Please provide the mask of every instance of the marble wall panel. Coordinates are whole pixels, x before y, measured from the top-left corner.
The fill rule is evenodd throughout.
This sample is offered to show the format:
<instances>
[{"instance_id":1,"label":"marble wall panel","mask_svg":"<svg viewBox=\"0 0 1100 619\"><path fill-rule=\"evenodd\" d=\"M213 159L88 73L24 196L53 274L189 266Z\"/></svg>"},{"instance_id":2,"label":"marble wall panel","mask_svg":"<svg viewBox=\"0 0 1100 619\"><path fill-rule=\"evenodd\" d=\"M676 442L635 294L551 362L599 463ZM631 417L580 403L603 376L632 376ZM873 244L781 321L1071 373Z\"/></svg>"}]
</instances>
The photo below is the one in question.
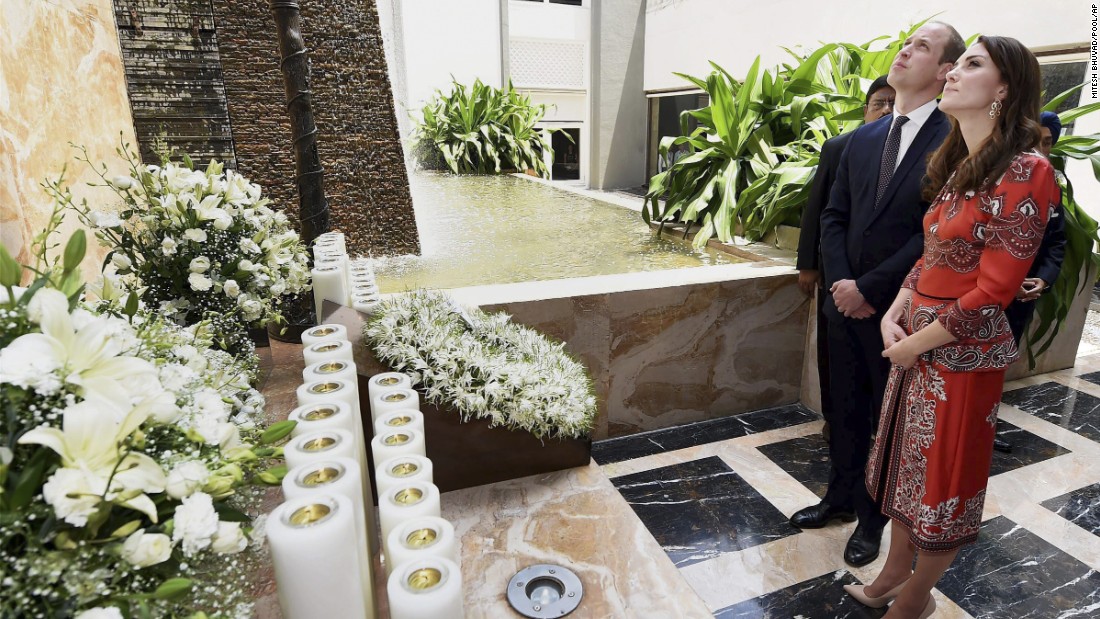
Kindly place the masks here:
<instances>
[{"instance_id":1,"label":"marble wall panel","mask_svg":"<svg viewBox=\"0 0 1100 619\"><path fill-rule=\"evenodd\" d=\"M125 173L126 165L115 152L121 141L136 143L111 2L107 0L60 0L48 3L37 0L4 0L0 5L0 241L20 262L28 262L32 237L43 229L52 210L52 201L39 185L47 177L57 177L68 163L67 179L77 201L84 199L106 211L114 204L113 195L100 188L89 188L84 183L98 179L90 169L74 161L70 142L87 148L91 160L106 163L110 175ZM89 238L89 257L83 265L88 278L96 274L106 252ZM66 235L79 225L71 215L62 232Z\"/></svg>"},{"instance_id":2,"label":"marble wall panel","mask_svg":"<svg viewBox=\"0 0 1100 619\"><path fill-rule=\"evenodd\" d=\"M487 305L485 311L505 311L517 321L567 343L565 348L585 362L595 383L601 414L592 438L598 440L797 402L800 393L808 303L798 290L794 273L786 275L689 284L680 286Z\"/></svg>"}]
</instances>

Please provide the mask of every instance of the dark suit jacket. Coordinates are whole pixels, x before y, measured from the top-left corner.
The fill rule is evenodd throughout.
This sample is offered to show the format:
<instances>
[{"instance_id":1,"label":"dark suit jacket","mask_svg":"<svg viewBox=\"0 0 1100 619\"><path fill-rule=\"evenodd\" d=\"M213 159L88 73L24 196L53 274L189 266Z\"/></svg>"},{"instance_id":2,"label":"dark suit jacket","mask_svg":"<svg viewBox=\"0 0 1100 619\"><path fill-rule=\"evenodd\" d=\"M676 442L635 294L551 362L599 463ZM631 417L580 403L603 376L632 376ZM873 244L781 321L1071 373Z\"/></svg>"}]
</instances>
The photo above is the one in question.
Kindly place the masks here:
<instances>
[{"instance_id":1,"label":"dark suit jacket","mask_svg":"<svg viewBox=\"0 0 1100 619\"><path fill-rule=\"evenodd\" d=\"M853 134L842 155L828 205L822 216L822 237L821 244L826 289L839 280L854 279L862 294L881 316L895 298L905 277L923 251L923 217L930 204L920 197L928 155L940 145L949 131L948 119L937 108L923 125L898 166L877 209L874 205L882 154L893 118L893 114L857 129ZM839 315L830 297L826 304L826 314Z\"/></svg>"},{"instance_id":2,"label":"dark suit jacket","mask_svg":"<svg viewBox=\"0 0 1100 619\"><path fill-rule=\"evenodd\" d=\"M797 254L796 270L821 270L820 239L820 222L822 213L827 205L843 151L854 132L849 132L828 139L823 143L818 166L815 174L808 201L803 210Z\"/></svg>"}]
</instances>

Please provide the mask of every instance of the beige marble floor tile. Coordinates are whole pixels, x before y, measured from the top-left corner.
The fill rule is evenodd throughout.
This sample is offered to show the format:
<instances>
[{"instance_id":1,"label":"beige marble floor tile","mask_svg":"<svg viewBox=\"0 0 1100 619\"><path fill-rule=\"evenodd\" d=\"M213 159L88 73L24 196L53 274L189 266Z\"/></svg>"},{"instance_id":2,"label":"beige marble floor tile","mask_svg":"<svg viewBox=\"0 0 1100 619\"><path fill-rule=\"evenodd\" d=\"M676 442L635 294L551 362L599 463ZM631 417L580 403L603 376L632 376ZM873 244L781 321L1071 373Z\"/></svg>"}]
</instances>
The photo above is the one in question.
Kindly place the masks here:
<instances>
[{"instance_id":1,"label":"beige marble floor tile","mask_svg":"<svg viewBox=\"0 0 1100 619\"><path fill-rule=\"evenodd\" d=\"M576 571L586 589L581 606L572 617L653 617L657 618L710 617L710 612L680 576L675 567L596 464L587 467L447 493L441 497L443 516L452 522L461 541L467 619L514 617L503 593L511 577L522 568L535 563L557 563Z\"/></svg>"}]
</instances>

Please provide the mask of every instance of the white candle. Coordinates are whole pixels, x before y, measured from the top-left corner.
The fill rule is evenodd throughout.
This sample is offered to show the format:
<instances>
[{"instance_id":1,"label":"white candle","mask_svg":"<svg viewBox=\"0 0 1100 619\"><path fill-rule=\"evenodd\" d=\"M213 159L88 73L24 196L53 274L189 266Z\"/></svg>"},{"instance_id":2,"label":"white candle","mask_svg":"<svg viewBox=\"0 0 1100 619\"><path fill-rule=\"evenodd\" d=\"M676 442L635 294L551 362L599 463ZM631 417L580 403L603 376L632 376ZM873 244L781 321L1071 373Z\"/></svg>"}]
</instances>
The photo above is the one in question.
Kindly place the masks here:
<instances>
[{"instance_id":1,"label":"white candle","mask_svg":"<svg viewBox=\"0 0 1100 619\"><path fill-rule=\"evenodd\" d=\"M433 483L433 466L431 460L424 456L412 454L407 454L382 461L375 469L375 479L377 492L380 497L392 488L406 483L417 482Z\"/></svg>"},{"instance_id":2,"label":"white candle","mask_svg":"<svg viewBox=\"0 0 1100 619\"><path fill-rule=\"evenodd\" d=\"M350 283L349 295L355 298L379 298L380 293L378 287L375 283L365 283L359 282L353 279Z\"/></svg>"},{"instance_id":3,"label":"white candle","mask_svg":"<svg viewBox=\"0 0 1100 619\"><path fill-rule=\"evenodd\" d=\"M361 475L367 480L367 471L366 442L361 427L361 418L348 403L332 400L309 402L298 407L288 415L288 419L298 422L291 434L292 438L319 431L340 429L349 432L355 445L355 459L359 463Z\"/></svg>"},{"instance_id":4,"label":"white candle","mask_svg":"<svg viewBox=\"0 0 1100 619\"><path fill-rule=\"evenodd\" d=\"M353 437L351 432L341 429L330 429L308 433L291 439L284 447L284 456L288 469L320 460L327 460L340 457L356 458L357 454Z\"/></svg>"},{"instance_id":5,"label":"white candle","mask_svg":"<svg viewBox=\"0 0 1100 619\"><path fill-rule=\"evenodd\" d=\"M374 275L362 274L351 274L348 279L352 290L361 293L379 292Z\"/></svg>"},{"instance_id":6,"label":"white candle","mask_svg":"<svg viewBox=\"0 0 1100 619\"><path fill-rule=\"evenodd\" d=\"M348 304L348 297L344 273L339 267L329 263L325 263L315 267L311 271L316 317L318 321L322 320L322 305L324 300L329 300L344 305Z\"/></svg>"},{"instance_id":7,"label":"white candle","mask_svg":"<svg viewBox=\"0 0 1100 619\"><path fill-rule=\"evenodd\" d=\"M376 288L372 289L360 289L353 286L350 295L352 302L359 301L380 301L381 297Z\"/></svg>"},{"instance_id":8,"label":"white candle","mask_svg":"<svg viewBox=\"0 0 1100 619\"><path fill-rule=\"evenodd\" d=\"M409 454L426 456L424 436L420 431L402 429L394 430L375 436L371 442L372 463L375 468L379 464L393 457Z\"/></svg>"},{"instance_id":9,"label":"white candle","mask_svg":"<svg viewBox=\"0 0 1100 619\"><path fill-rule=\"evenodd\" d=\"M306 365L310 365L321 361L334 360L344 360L349 362L353 362L353 352L352 345L347 341L342 341L330 340L303 347L303 355Z\"/></svg>"},{"instance_id":10,"label":"white candle","mask_svg":"<svg viewBox=\"0 0 1100 619\"><path fill-rule=\"evenodd\" d=\"M338 380L346 382L351 386L358 387L358 376L355 364L345 360L325 360L306 366L302 373L304 382L311 382L327 380Z\"/></svg>"},{"instance_id":11,"label":"white candle","mask_svg":"<svg viewBox=\"0 0 1100 619\"><path fill-rule=\"evenodd\" d=\"M368 536L374 532L373 506L365 504L363 491L364 487L358 463L350 458L334 458L296 466L283 478L282 487L286 499L291 499L340 494L350 499L355 518L356 530L354 549L358 558L363 581L360 588L364 595L365 606L374 608L371 541ZM420 533L422 538L431 537L426 533ZM416 537L409 543L415 545Z\"/></svg>"},{"instance_id":12,"label":"white candle","mask_svg":"<svg viewBox=\"0 0 1100 619\"><path fill-rule=\"evenodd\" d=\"M322 324L307 330L303 332L301 338L304 347L324 341L334 340L339 341L347 340L347 329L343 324Z\"/></svg>"},{"instance_id":13,"label":"white candle","mask_svg":"<svg viewBox=\"0 0 1100 619\"><path fill-rule=\"evenodd\" d=\"M379 521L381 526L382 540L387 539L391 531L402 522L414 518L426 516L440 517L440 507L439 490L434 484L423 482L409 482L390 489L383 495L379 496Z\"/></svg>"},{"instance_id":14,"label":"white candle","mask_svg":"<svg viewBox=\"0 0 1100 619\"><path fill-rule=\"evenodd\" d=\"M384 544L387 573L392 573L395 567L408 561L430 556L446 558L460 565L459 549L453 524L440 517L425 517L407 520L394 528Z\"/></svg>"},{"instance_id":15,"label":"white candle","mask_svg":"<svg viewBox=\"0 0 1100 619\"><path fill-rule=\"evenodd\" d=\"M266 529L275 571L278 595L283 614L288 619L310 619L317 617L344 619L361 619L374 616L373 608L366 605L363 593L363 577L356 553L347 552L348 539L354 539L356 528L352 501L343 495L324 495L290 500L275 508L268 520Z\"/></svg>"},{"instance_id":16,"label":"white candle","mask_svg":"<svg viewBox=\"0 0 1100 619\"><path fill-rule=\"evenodd\" d=\"M356 300L352 302L352 308L355 310L368 316L374 314L380 306L380 300Z\"/></svg>"},{"instance_id":17,"label":"white candle","mask_svg":"<svg viewBox=\"0 0 1100 619\"><path fill-rule=\"evenodd\" d=\"M387 583L387 590L391 619L464 619L461 572L458 565L452 561L439 557L424 557L396 566Z\"/></svg>"},{"instance_id":18,"label":"white candle","mask_svg":"<svg viewBox=\"0 0 1100 619\"><path fill-rule=\"evenodd\" d=\"M422 412L416 409L409 408L392 411L383 415L375 422L374 435L380 435L399 430L410 429L424 434L424 416Z\"/></svg>"},{"instance_id":19,"label":"white candle","mask_svg":"<svg viewBox=\"0 0 1100 619\"><path fill-rule=\"evenodd\" d=\"M385 392L402 389L411 389L411 380L407 375L397 372L384 372L372 376L368 382L368 391L369 401L373 402L375 398L381 395Z\"/></svg>"},{"instance_id":20,"label":"white candle","mask_svg":"<svg viewBox=\"0 0 1100 619\"><path fill-rule=\"evenodd\" d=\"M336 379L322 379L300 385L296 393L299 405L334 400L346 403L355 411L359 412L359 400L355 383Z\"/></svg>"},{"instance_id":21,"label":"white candle","mask_svg":"<svg viewBox=\"0 0 1100 619\"><path fill-rule=\"evenodd\" d=\"M389 390L379 394L371 399L372 423L376 422L378 418L390 411L407 408L420 408L419 394L416 391L408 388Z\"/></svg>"}]
</instances>

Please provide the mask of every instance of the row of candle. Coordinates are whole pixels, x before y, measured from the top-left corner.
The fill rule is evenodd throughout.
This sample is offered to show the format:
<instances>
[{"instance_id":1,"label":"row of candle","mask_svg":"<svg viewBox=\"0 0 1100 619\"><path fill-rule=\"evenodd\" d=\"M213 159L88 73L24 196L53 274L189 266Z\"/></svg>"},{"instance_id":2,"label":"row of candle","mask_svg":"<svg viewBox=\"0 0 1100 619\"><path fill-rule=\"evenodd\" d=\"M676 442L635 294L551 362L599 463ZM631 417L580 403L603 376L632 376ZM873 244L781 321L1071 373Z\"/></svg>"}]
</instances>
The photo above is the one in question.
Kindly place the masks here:
<instances>
[{"instance_id":1,"label":"row of candle","mask_svg":"<svg viewBox=\"0 0 1100 619\"><path fill-rule=\"evenodd\" d=\"M349 260L344 243L344 234L337 232L331 232L319 236L313 247L314 267L311 272L316 316L320 321L323 301L328 300L347 306L368 314L374 311L380 301L379 293L372 267L368 259Z\"/></svg>"},{"instance_id":2,"label":"row of candle","mask_svg":"<svg viewBox=\"0 0 1100 619\"><path fill-rule=\"evenodd\" d=\"M299 405L288 417L298 422L284 452L289 470L282 484L287 501L272 513L268 530L277 576L280 602L288 619L316 616L357 618L375 616L372 570L373 558L379 550L368 475L363 418L359 409L358 378L343 325L320 325L302 334L306 366L297 394ZM395 619L419 619L461 616L461 578L454 527L440 517L438 488L432 483L432 466L424 451L423 419L417 395L404 375L391 373L373 377L370 383L371 419L375 436L371 443L371 464L375 467L382 540L389 576L387 587L391 616ZM347 539L356 539L355 552L347 553Z\"/></svg>"}]
</instances>

